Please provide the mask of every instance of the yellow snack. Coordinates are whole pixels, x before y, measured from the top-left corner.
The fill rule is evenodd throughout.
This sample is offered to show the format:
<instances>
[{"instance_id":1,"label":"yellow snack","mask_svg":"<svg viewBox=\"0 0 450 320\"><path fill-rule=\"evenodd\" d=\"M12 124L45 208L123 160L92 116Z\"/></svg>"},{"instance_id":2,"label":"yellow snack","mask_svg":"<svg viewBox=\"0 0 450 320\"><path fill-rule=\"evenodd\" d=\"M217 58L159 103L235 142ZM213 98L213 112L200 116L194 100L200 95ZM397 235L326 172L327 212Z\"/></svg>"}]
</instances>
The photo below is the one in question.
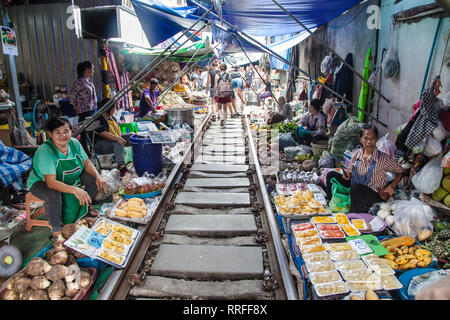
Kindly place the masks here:
<instances>
[{"instance_id":1,"label":"yellow snack","mask_svg":"<svg viewBox=\"0 0 450 320\"><path fill-rule=\"evenodd\" d=\"M132 230L124 226L119 225L115 225L113 229L114 231L120 233L129 237L131 237L133 233Z\"/></svg>"},{"instance_id":2,"label":"yellow snack","mask_svg":"<svg viewBox=\"0 0 450 320\"><path fill-rule=\"evenodd\" d=\"M109 223L104 220L103 220L95 227L94 231L95 231L104 236L106 236L111 229L113 225Z\"/></svg>"},{"instance_id":3,"label":"yellow snack","mask_svg":"<svg viewBox=\"0 0 450 320\"><path fill-rule=\"evenodd\" d=\"M140 203L141 205L145 203L144 202L141 198L135 198L137 197L129 199L129 201L134 201Z\"/></svg>"},{"instance_id":4,"label":"yellow snack","mask_svg":"<svg viewBox=\"0 0 450 320\"><path fill-rule=\"evenodd\" d=\"M125 252L125 248L123 244L119 242L109 239L105 239L103 243L103 246L108 249L115 251L122 254Z\"/></svg>"},{"instance_id":5,"label":"yellow snack","mask_svg":"<svg viewBox=\"0 0 450 320\"><path fill-rule=\"evenodd\" d=\"M136 218L140 219L145 215L139 211L131 211L131 209L128 213L128 217L132 218Z\"/></svg>"},{"instance_id":6,"label":"yellow snack","mask_svg":"<svg viewBox=\"0 0 450 320\"><path fill-rule=\"evenodd\" d=\"M325 247L321 244L316 244L318 245L301 246L300 249L303 255L304 254L308 253L319 252L326 251Z\"/></svg>"},{"instance_id":7,"label":"yellow snack","mask_svg":"<svg viewBox=\"0 0 450 320\"><path fill-rule=\"evenodd\" d=\"M120 233L113 231L109 237L111 239L115 241L121 242L122 243L126 245L130 245L132 243L132 239Z\"/></svg>"},{"instance_id":8,"label":"yellow snack","mask_svg":"<svg viewBox=\"0 0 450 320\"><path fill-rule=\"evenodd\" d=\"M319 217L314 217L312 218L313 222L318 223L335 223L336 221L336 219L334 217L330 216L317 216Z\"/></svg>"},{"instance_id":9,"label":"yellow snack","mask_svg":"<svg viewBox=\"0 0 450 320\"><path fill-rule=\"evenodd\" d=\"M141 209L141 205L136 202L132 201L128 201L128 205L127 206L129 210L138 211Z\"/></svg>"},{"instance_id":10,"label":"yellow snack","mask_svg":"<svg viewBox=\"0 0 450 320\"><path fill-rule=\"evenodd\" d=\"M118 209L115 211L115 215L119 217L127 217L128 214L126 210Z\"/></svg>"},{"instance_id":11,"label":"yellow snack","mask_svg":"<svg viewBox=\"0 0 450 320\"><path fill-rule=\"evenodd\" d=\"M349 224L350 222L346 215L342 213L339 213L335 215L335 217L338 223L341 224Z\"/></svg>"},{"instance_id":12,"label":"yellow snack","mask_svg":"<svg viewBox=\"0 0 450 320\"><path fill-rule=\"evenodd\" d=\"M108 260L120 265L123 262L124 258L118 255L113 253L113 252L107 250L103 250L99 253L99 257L100 256Z\"/></svg>"},{"instance_id":13,"label":"yellow snack","mask_svg":"<svg viewBox=\"0 0 450 320\"><path fill-rule=\"evenodd\" d=\"M360 234L352 225L348 224L343 224L345 225L341 225L342 228L348 236L356 236Z\"/></svg>"}]
</instances>

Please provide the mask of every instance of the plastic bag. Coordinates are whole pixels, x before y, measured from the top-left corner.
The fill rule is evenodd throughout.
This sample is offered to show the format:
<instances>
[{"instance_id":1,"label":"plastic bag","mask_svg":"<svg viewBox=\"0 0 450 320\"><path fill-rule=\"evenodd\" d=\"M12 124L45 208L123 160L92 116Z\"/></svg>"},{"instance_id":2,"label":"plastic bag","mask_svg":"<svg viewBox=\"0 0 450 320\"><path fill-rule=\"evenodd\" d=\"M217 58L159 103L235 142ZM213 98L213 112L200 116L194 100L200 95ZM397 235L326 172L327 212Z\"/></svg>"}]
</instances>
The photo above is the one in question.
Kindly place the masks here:
<instances>
[{"instance_id":1,"label":"plastic bag","mask_svg":"<svg viewBox=\"0 0 450 320\"><path fill-rule=\"evenodd\" d=\"M400 200L395 202L394 217L394 231L399 235L405 235L415 237L418 235L421 230L426 229L433 230L433 226L432 221L435 216L435 211L430 206L415 198L411 198L411 200Z\"/></svg>"},{"instance_id":2,"label":"plastic bag","mask_svg":"<svg viewBox=\"0 0 450 320\"><path fill-rule=\"evenodd\" d=\"M434 192L440 185L443 174L443 171L441 165L442 158L442 154L439 155L429 160L429 162L422 168L412 177L411 181L416 189L420 192L426 194L430 194Z\"/></svg>"},{"instance_id":3,"label":"plastic bag","mask_svg":"<svg viewBox=\"0 0 450 320\"><path fill-rule=\"evenodd\" d=\"M285 155L288 160L293 160L298 156L306 154L311 154L311 152L307 150L308 149L303 147L305 146L300 145L298 146L294 146L286 147L284 150Z\"/></svg>"},{"instance_id":4,"label":"plastic bag","mask_svg":"<svg viewBox=\"0 0 450 320\"><path fill-rule=\"evenodd\" d=\"M425 148L425 147L427 143L428 138L425 138L424 140L415 146L413 147L412 151L415 155L416 154L422 153Z\"/></svg>"},{"instance_id":5,"label":"plastic bag","mask_svg":"<svg viewBox=\"0 0 450 320\"><path fill-rule=\"evenodd\" d=\"M332 212L337 213L346 213L350 212L350 188L343 187L334 177L329 181L332 185L332 197L329 203L329 207Z\"/></svg>"},{"instance_id":6,"label":"plastic bag","mask_svg":"<svg viewBox=\"0 0 450 320\"><path fill-rule=\"evenodd\" d=\"M332 155L339 159L344 160L344 152L347 150L354 150L360 143L360 138L359 134L362 123L360 123L356 117L352 116L340 125L337 129L333 139L331 151Z\"/></svg>"},{"instance_id":7,"label":"plastic bag","mask_svg":"<svg viewBox=\"0 0 450 320\"><path fill-rule=\"evenodd\" d=\"M294 139L291 132L286 132L288 133L280 133L278 137L280 151L282 150L284 153L284 149L287 147L293 146L297 146L298 144Z\"/></svg>"},{"instance_id":8,"label":"plastic bag","mask_svg":"<svg viewBox=\"0 0 450 320\"><path fill-rule=\"evenodd\" d=\"M121 186L120 177L120 172L118 169L114 169L109 171L107 170L102 170L101 172L101 176L104 181L105 181L106 193L102 189L98 190L97 194L95 198L96 201L101 201L109 198L115 193L119 192L120 186Z\"/></svg>"},{"instance_id":9,"label":"plastic bag","mask_svg":"<svg viewBox=\"0 0 450 320\"><path fill-rule=\"evenodd\" d=\"M399 74L400 66L398 58L394 48L392 47L391 47L382 62L383 76L386 78L390 78L395 77Z\"/></svg>"},{"instance_id":10,"label":"plastic bag","mask_svg":"<svg viewBox=\"0 0 450 320\"><path fill-rule=\"evenodd\" d=\"M437 155L442 152L442 146L440 142L431 136L430 136L423 151L424 154L429 157L433 157Z\"/></svg>"},{"instance_id":11,"label":"plastic bag","mask_svg":"<svg viewBox=\"0 0 450 320\"><path fill-rule=\"evenodd\" d=\"M328 74L330 71L331 64L332 58L331 56L325 56L321 64L321 72L324 74Z\"/></svg>"},{"instance_id":12,"label":"plastic bag","mask_svg":"<svg viewBox=\"0 0 450 320\"><path fill-rule=\"evenodd\" d=\"M318 164L319 168L334 168L334 160L331 156L327 151L325 151L322 153L322 157L319 159Z\"/></svg>"},{"instance_id":13,"label":"plastic bag","mask_svg":"<svg viewBox=\"0 0 450 320\"><path fill-rule=\"evenodd\" d=\"M442 121L439 120L438 122L438 126L432 131L432 135L436 140L440 142L444 140L447 136L447 131L443 125Z\"/></svg>"},{"instance_id":14,"label":"plastic bag","mask_svg":"<svg viewBox=\"0 0 450 320\"><path fill-rule=\"evenodd\" d=\"M376 145L377 149L387 154L392 157L394 156L396 149L396 145L389 140L388 139L389 133L387 133L387 134L377 141Z\"/></svg>"},{"instance_id":15,"label":"plastic bag","mask_svg":"<svg viewBox=\"0 0 450 320\"><path fill-rule=\"evenodd\" d=\"M450 168L450 150L443 158L441 162L441 166L444 168Z\"/></svg>"}]
</instances>

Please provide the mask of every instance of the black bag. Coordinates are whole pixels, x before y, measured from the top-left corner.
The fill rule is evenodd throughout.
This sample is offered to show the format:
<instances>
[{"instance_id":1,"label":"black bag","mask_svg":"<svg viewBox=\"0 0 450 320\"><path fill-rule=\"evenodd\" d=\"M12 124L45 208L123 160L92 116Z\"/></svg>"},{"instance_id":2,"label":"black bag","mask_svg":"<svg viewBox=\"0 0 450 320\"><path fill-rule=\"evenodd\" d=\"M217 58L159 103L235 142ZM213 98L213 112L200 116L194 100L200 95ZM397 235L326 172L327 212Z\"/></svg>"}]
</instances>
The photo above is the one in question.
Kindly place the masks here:
<instances>
[{"instance_id":1,"label":"black bag","mask_svg":"<svg viewBox=\"0 0 450 320\"><path fill-rule=\"evenodd\" d=\"M412 127L416 121L419 115L420 111L421 110L417 110L416 114L414 116L407 124L398 135L395 144L398 149L401 150L406 153L410 150L409 149L405 144L410 131Z\"/></svg>"}]
</instances>

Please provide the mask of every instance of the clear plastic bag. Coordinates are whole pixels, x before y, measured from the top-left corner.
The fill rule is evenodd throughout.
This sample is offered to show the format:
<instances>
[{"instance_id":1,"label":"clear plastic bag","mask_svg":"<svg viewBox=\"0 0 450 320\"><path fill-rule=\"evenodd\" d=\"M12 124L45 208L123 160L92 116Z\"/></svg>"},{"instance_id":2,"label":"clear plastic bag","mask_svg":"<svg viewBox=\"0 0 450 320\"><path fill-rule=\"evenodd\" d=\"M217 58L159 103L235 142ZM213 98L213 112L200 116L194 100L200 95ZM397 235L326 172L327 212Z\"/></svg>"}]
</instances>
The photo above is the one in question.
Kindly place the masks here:
<instances>
[{"instance_id":1,"label":"clear plastic bag","mask_svg":"<svg viewBox=\"0 0 450 320\"><path fill-rule=\"evenodd\" d=\"M435 211L430 206L415 198L410 199L412 200L404 200L396 201L394 212L394 227L393 227L397 234L415 237L418 235L421 230L426 229L433 230L433 226L432 221L435 216Z\"/></svg>"},{"instance_id":2,"label":"clear plastic bag","mask_svg":"<svg viewBox=\"0 0 450 320\"><path fill-rule=\"evenodd\" d=\"M398 58L394 48L392 47L391 47L383 60L382 64L383 76L386 78L390 78L395 77L399 74L400 66Z\"/></svg>"},{"instance_id":3,"label":"clear plastic bag","mask_svg":"<svg viewBox=\"0 0 450 320\"><path fill-rule=\"evenodd\" d=\"M325 151L322 153L322 157L319 159L318 164L319 168L334 168L334 160L331 156L327 151Z\"/></svg>"},{"instance_id":4,"label":"clear plastic bag","mask_svg":"<svg viewBox=\"0 0 450 320\"><path fill-rule=\"evenodd\" d=\"M104 181L105 181L106 193L102 189L98 190L95 200L97 201L101 201L107 199L113 195L115 193L119 192L121 184L120 179L120 171L117 169L113 169L109 171L107 170L102 170L101 172L101 176Z\"/></svg>"},{"instance_id":5,"label":"clear plastic bag","mask_svg":"<svg viewBox=\"0 0 450 320\"><path fill-rule=\"evenodd\" d=\"M436 140L440 142L444 140L447 136L447 131L443 125L442 121L439 120L438 122L438 126L432 131L432 137L436 139Z\"/></svg>"},{"instance_id":6,"label":"clear plastic bag","mask_svg":"<svg viewBox=\"0 0 450 320\"><path fill-rule=\"evenodd\" d=\"M441 165L442 158L442 154L439 155L429 160L429 162L414 175L411 180L415 188L419 191L425 194L430 194L434 192L440 185L443 175L443 171Z\"/></svg>"},{"instance_id":7,"label":"clear plastic bag","mask_svg":"<svg viewBox=\"0 0 450 320\"><path fill-rule=\"evenodd\" d=\"M395 154L396 148L395 144L388 140L389 133L387 133L387 134L377 141L376 145L377 149L387 154L392 157Z\"/></svg>"},{"instance_id":8,"label":"clear plastic bag","mask_svg":"<svg viewBox=\"0 0 450 320\"><path fill-rule=\"evenodd\" d=\"M433 157L437 155L442 152L442 147L441 142L440 142L431 136L429 136L425 147L423 151L424 154L429 157Z\"/></svg>"},{"instance_id":9,"label":"clear plastic bag","mask_svg":"<svg viewBox=\"0 0 450 320\"><path fill-rule=\"evenodd\" d=\"M414 154L418 154L423 152L427 143L428 138L425 138L424 140L415 146L413 147L412 151Z\"/></svg>"}]
</instances>

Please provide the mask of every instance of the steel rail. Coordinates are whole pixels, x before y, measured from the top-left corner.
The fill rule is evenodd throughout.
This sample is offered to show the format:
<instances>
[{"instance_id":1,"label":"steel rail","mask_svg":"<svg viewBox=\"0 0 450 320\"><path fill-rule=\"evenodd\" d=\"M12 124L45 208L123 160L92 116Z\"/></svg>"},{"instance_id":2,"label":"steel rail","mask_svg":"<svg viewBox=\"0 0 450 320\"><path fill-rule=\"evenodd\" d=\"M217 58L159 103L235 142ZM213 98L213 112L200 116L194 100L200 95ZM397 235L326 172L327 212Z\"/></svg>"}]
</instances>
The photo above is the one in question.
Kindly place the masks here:
<instances>
[{"instance_id":1,"label":"steel rail","mask_svg":"<svg viewBox=\"0 0 450 320\"><path fill-rule=\"evenodd\" d=\"M155 59L147 65L132 79L128 83L128 84L112 97L110 101L103 106L90 118L77 130L73 136L76 136L83 132L88 127L101 116L101 114L108 110L112 107L139 81L172 55L175 53L176 49L169 54L165 56L154 67L153 65L157 59L164 55L172 46L186 34L210 12L211 12L212 8L208 10L200 17L187 29L171 44ZM178 48L182 47L186 43L196 35L194 33L185 40ZM205 23L205 25L200 28L200 31L204 29L209 23Z\"/></svg>"},{"instance_id":2,"label":"steel rail","mask_svg":"<svg viewBox=\"0 0 450 320\"><path fill-rule=\"evenodd\" d=\"M315 36L311 30L294 16L276 0L272 0L272 2L276 4L281 9L298 24L306 31L311 35L313 39L317 41L328 49L351 70L355 74L364 82L368 85L386 101L390 104L390 100L385 97L376 87L371 84L359 73L349 64L333 49L329 46L322 40Z\"/></svg>"},{"instance_id":3,"label":"steel rail","mask_svg":"<svg viewBox=\"0 0 450 320\"><path fill-rule=\"evenodd\" d=\"M298 296L292 277L289 267L289 262L280 237L279 229L268 193L265 187L265 183L257 155L258 155L254 144L247 115L245 118L245 122L247 130L249 146L253 155L256 174L260 186L260 191L263 198L264 207L266 212L274 245L281 272L283 282L288 300L298 300Z\"/></svg>"}]
</instances>

